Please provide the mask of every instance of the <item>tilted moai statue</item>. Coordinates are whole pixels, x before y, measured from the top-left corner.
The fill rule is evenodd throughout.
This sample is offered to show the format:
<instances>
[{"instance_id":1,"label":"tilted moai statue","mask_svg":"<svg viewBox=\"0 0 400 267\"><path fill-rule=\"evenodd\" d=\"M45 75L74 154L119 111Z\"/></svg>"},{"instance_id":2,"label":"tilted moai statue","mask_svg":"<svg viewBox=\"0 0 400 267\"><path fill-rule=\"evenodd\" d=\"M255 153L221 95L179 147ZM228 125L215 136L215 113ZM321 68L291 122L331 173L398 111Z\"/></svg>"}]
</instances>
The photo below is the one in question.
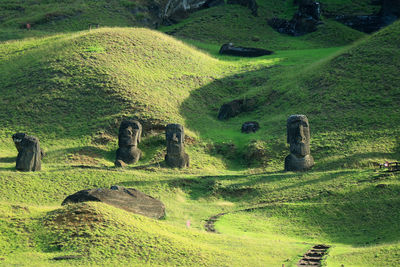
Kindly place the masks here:
<instances>
[{"instance_id":1,"label":"tilted moai statue","mask_svg":"<svg viewBox=\"0 0 400 267\"><path fill-rule=\"evenodd\" d=\"M184 129L182 125L178 124L168 124L166 127L166 135L167 149L167 153L165 157L166 164L171 167L177 167L181 168L185 167L189 167L189 156L185 153L184 148Z\"/></svg>"},{"instance_id":2,"label":"tilted moai statue","mask_svg":"<svg viewBox=\"0 0 400 267\"><path fill-rule=\"evenodd\" d=\"M16 161L16 169L22 171L41 171L41 160L45 153L41 149L39 139L33 136L26 135L25 133L17 133L12 136L15 145L18 151L18 155Z\"/></svg>"},{"instance_id":3,"label":"tilted moai statue","mask_svg":"<svg viewBox=\"0 0 400 267\"><path fill-rule=\"evenodd\" d=\"M287 121L287 141L290 145L290 153L285 159L285 171L304 171L308 170L312 168L314 164L314 160L310 153L310 136L309 123L307 117L304 115L290 115Z\"/></svg>"},{"instance_id":4,"label":"tilted moai statue","mask_svg":"<svg viewBox=\"0 0 400 267\"><path fill-rule=\"evenodd\" d=\"M119 148L117 148L115 165L118 166L124 165L120 161L126 164L132 164L137 162L140 158L142 154L141 150L137 148L137 147L141 140L142 129L142 125L138 121L132 120L125 120L121 122L119 130L118 140L118 144Z\"/></svg>"}]
</instances>

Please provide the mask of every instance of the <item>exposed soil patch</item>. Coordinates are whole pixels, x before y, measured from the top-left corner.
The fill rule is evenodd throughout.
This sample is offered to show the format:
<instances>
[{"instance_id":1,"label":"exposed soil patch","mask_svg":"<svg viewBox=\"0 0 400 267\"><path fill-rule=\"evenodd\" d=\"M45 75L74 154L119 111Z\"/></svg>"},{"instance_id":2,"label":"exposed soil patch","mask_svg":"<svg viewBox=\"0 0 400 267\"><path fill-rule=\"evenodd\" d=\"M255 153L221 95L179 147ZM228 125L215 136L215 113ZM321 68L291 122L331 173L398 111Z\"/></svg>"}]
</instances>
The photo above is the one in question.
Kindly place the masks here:
<instances>
[{"instance_id":1,"label":"exposed soil patch","mask_svg":"<svg viewBox=\"0 0 400 267\"><path fill-rule=\"evenodd\" d=\"M218 233L215 228L214 224L218 219L219 217L224 215L228 213L220 213L211 217L207 220L206 219L205 228L207 232L209 232Z\"/></svg>"}]
</instances>

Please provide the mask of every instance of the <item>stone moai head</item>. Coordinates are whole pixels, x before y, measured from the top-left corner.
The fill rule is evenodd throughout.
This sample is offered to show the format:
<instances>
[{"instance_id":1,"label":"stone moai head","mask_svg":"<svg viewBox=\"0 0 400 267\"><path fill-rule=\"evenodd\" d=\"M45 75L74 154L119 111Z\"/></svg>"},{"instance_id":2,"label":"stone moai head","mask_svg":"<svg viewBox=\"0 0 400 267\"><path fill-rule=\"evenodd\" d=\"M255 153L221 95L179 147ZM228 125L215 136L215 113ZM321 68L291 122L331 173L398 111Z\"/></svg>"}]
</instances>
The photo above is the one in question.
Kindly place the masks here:
<instances>
[{"instance_id":1,"label":"stone moai head","mask_svg":"<svg viewBox=\"0 0 400 267\"><path fill-rule=\"evenodd\" d=\"M310 136L309 123L307 117L304 115L291 115L287 121L287 141L290 145L290 152L297 156L305 156L310 154Z\"/></svg>"},{"instance_id":2,"label":"stone moai head","mask_svg":"<svg viewBox=\"0 0 400 267\"><path fill-rule=\"evenodd\" d=\"M132 120L125 120L122 121L119 129L118 142L119 147L116 152L116 156L115 167L122 167L126 164L132 164L138 162L142 154L141 150L136 147L141 142L142 126L138 121Z\"/></svg>"},{"instance_id":3,"label":"stone moai head","mask_svg":"<svg viewBox=\"0 0 400 267\"><path fill-rule=\"evenodd\" d=\"M291 115L287 121L287 141L290 145L290 153L285 159L285 171L305 171L311 169L314 164L314 160L310 153L310 136L309 123L307 117L304 115Z\"/></svg>"},{"instance_id":4,"label":"stone moai head","mask_svg":"<svg viewBox=\"0 0 400 267\"><path fill-rule=\"evenodd\" d=\"M22 148L21 144L26 135L25 133L17 133L12 136L12 138L14 143L16 147L18 152L19 152L23 149Z\"/></svg>"},{"instance_id":5,"label":"stone moai head","mask_svg":"<svg viewBox=\"0 0 400 267\"><path fill-rule=\"evenodd\" d=\"M137 146L139 142L140 144L142 131L142 126L138 121L132 120L123 120L121 124L119 130L118 143L119 147L122 147Z\"/></svg>"},{"instance_id":6,"label":"stone moai head","mask_svg":"<svg viewBox=\"0 0 400 267\"><path fill-rule=\"evenodd\" d=\"M22 171L37 171L41 170L41 160L44 154L40 147L39 139L33 136L29 136L24 133L17 133L12 136L15 145L18 151L18 154L16 162L16 169Z\"/></svg>"},{"instance_id":7,"label":"stone moai head","mask_svg":"<svg viewBox=\"0 0 400 267\"><path fill-rule=\"evenodd\" d=\"M184 129L182 125L178 124L168 124L166 127L166 132L167 150L167 154L180 154L184 153Z\"/></svg>"},{"instance_id":8,"label":"stone moai head","mask_svg":"<svg viewBox=\"0 0 400 267\"><path fill-rule=\"evenodd\" d=\"M167 153L165 157L166 164L171 167L178 167L180 168L189 167L189 158L188 154L184 150L184 129L182 125L176 124L168 124L166 127L166 135L167 149Z\"/></svg>"}]
</instances>

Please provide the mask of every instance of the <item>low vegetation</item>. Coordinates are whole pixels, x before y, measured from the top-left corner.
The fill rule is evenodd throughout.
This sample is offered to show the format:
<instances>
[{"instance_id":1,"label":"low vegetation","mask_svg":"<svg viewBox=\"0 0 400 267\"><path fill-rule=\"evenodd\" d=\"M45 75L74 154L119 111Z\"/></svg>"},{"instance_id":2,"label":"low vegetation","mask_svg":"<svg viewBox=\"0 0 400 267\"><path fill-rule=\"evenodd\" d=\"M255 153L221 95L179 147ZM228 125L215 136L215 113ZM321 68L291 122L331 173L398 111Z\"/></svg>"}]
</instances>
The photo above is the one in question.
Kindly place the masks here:
<instances>
[{"instance_id":1,"label":"low vegetation","mask_svg":"<svg viewBox=\"0 0 400 267\"><path fill-rule=\"evenodd\" d=\"M331 246L323 263L328 266L399 266L400 242L398 238L400 175L379 170L379 162L400 160L400 88L399 22L371 35L360 33L325 17L318 31L298 38L280 35L267 25L266 19L275 16L290 18L294 11L291 1L260 1L259 17L253 17L245 7L225 5L196 12L178 24L155 30L131 27L140 24L132 14L132 1L70 1L65 7L56 9L55 1L4 1L0 6L0 46L0 265L108 265L165 266L295 266L303 254L315 244L327 244ZM134 214L100 203L89 203L59 206L65 197L82 189L112 186L133 187L162 201L166 205L167 218L158 221ZM308 115L311 131L311 153L317 162L312 171L299 173L283 172L283 160L289 152L286 142L286 120L289 115L299 113ZM123 118L138 118L144 126L143 140L138 146L145 154L137 164L118 170L114 165L118 126ZM46 153L40 172L26 173L14 171L16 152L11 136L16 131L38 136ZM168 123L179 123L185 126L187 152L192 160L188 169L171 169L164 166L165 142L163 127ZM248 59L218 55L220 45L230 40L240 45L274 49L274 55ZM363 1L326 1L321 4L332 14L345 10L352 14L376 13L378 8ZM221 104L241 98L252 106L250 110L226 121L216 120ZM255 133L244 134L239 131L244 121L258 121L261 129ZM209 218L224 212L215 223L216 233L205 232L204 224ZM20 25L29 21L36 25L32 30L22 29ZM101 19L100 28L88 29L88 24L95 24ZM105 4L113 15L102 13ZM54 260L56 256L70 259Z\"/></svg>"}]
</instances>

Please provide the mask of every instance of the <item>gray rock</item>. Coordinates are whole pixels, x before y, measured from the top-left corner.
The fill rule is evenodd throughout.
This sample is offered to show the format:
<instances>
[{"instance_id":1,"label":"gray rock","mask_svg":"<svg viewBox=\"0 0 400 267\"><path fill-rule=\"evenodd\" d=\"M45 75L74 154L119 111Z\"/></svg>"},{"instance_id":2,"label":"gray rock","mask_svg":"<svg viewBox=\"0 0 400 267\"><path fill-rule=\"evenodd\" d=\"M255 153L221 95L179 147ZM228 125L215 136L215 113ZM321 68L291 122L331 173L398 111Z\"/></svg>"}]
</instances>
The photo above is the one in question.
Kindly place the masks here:
<instances>
[{"instance_id":1,"label":"gray rock","mask_svg":"<svg viewBox=\"0 0 400 267\"><path fill-rule=\"evenodd\" d=\"M133 188L127 188L120 186L113 186L110 188L102 188L83 190L75 193L67 197L61 204L64 205L72 203L76 203L92 201L102 202L133 213L138 214L157 219L162 219L165 215L165 207L162 202Z\"/></svg>"}]
</instances>

